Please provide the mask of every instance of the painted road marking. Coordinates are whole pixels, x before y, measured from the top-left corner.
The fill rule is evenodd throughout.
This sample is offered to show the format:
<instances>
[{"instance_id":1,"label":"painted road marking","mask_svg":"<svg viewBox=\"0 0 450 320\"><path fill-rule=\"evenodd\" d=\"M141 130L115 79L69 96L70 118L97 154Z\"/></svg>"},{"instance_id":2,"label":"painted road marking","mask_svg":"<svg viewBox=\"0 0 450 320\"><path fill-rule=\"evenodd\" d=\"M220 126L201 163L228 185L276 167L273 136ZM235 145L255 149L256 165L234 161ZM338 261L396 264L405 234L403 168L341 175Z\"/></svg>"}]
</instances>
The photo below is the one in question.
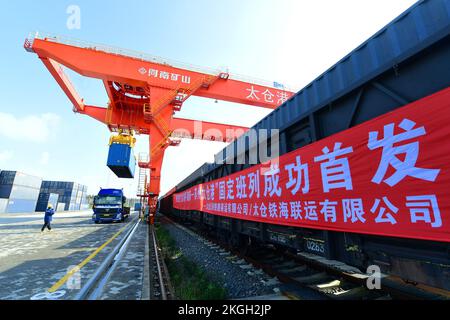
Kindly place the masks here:
<instances>
[{"instance_id":1,"label":"painted road marking","mask_svg":"<svg viewBox=\"0 0 450 320\"><path fill-rule=\"evenodd\" d=\"M48 292L52 293L59 289L73 274L81 270L82 266L83 267L99 253L109 244L123 232L129 225L129 223L128 223L103 244L95 250L95 251L79 264L68 272L67 274L54 284L51 288L47 290Z\"/></svg>"},{"instance_id":2,"label":"painted road marking","mask_svg":"<svg viewBox=\"0 0 450 320\"><path fill-rule=\"evenodd\" d=\"M59 290L61 291L56 291L52 293L48 292L39 293L31 297L30 300L42 300L46 299L51 300L55 300L65 295L66 291L64 290Z\"/></svg>"}]
</instances>

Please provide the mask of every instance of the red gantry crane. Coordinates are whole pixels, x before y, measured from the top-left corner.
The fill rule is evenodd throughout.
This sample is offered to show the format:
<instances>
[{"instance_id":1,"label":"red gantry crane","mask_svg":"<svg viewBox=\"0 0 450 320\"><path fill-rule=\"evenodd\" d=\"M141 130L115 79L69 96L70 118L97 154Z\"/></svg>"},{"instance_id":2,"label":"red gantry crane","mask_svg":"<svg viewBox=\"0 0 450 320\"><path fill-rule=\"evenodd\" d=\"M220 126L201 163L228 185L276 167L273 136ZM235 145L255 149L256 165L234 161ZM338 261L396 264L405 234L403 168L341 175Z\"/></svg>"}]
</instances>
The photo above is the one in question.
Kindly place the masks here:
<instances>
[{"instance_id":1,"label":"red gantry crane","mask_svg":"<svg viewBox=\"0 0 450 320\"><path fill-rule=\"evenodd\" d=\"M232 76L227 72L190 66L175 62L168 62L156 57L142 53L55 36L36 33L25 40L24 46L26 50L37 54L72 103L74 112L87 115L105 124L113 134L109 144L126 144L132 149L135 142L134 133L149 135L149 156L139 158L138 164L141 169L139 180L141 185L137 194L144 199L149 208L149 220L152 224L160 189L160 178L164 152L168 146L175 146L179 144L179 137L223 141L231 141L248 130L248 128L202 121L200 126L193 120L172 117L190 96L197 96L273 109L279 106L291 97L293 93L276 84L270 85L257 80L252 80L238 76ZM64 71L63 66L83 76L102 80L110 101L107 106L97 106L87 105L77 92ZM133 173L127 176L115 170L119 177L134 177L134 166ZM149 176L141 172L149 171Z\"/></svg>"}]
</instances>

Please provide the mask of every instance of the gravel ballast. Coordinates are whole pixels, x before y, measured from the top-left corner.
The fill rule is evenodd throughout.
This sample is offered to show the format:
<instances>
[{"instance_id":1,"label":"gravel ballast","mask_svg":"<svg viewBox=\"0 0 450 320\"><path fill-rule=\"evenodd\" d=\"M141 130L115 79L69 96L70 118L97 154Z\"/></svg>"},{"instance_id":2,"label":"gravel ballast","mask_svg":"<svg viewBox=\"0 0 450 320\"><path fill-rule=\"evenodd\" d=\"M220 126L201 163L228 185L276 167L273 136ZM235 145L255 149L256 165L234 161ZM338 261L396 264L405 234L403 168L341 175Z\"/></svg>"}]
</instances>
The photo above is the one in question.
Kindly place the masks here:
<instances>
[{"instance_id":1,"label":"gravel ballast","mask_svg":"<svg viewBox=\"0 0 450 320\"><path fill-rule=\"evenodd\" d=\"M165 219L161 219L161 224L170 234L184 256L201 267L212 281L215 281L221 285L227 290L229 299L235 299L261 296L274 294L279 283L276 279L272 279L266 274L250 265L246 262L234 256L191 231L170 222Z\"/></svg>"}]
</instances>

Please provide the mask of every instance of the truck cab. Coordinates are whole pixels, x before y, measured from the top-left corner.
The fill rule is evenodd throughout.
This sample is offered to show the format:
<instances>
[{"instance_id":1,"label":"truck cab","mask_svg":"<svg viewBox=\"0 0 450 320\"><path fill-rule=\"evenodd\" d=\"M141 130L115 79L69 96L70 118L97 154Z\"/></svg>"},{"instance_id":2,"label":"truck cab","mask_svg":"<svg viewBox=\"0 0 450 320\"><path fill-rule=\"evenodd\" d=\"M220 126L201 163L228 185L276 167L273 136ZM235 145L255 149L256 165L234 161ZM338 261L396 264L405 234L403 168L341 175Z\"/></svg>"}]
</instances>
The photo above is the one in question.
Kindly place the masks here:
<instances>
[{"instance_id":1,"label":"truck cab","mask_svg":"<svg viewBox=\"0 0 450 320\"><path fill-rule=\"evenodd\" d=\"M98 195L94 197L93 210L93 214L92 219L95 223L106 222L123 222L129 217L130 213L130 208L126 206L126 198L123 193L123 190L119 189L101 189L98 194Z\"/></svg>"}]
</instances>

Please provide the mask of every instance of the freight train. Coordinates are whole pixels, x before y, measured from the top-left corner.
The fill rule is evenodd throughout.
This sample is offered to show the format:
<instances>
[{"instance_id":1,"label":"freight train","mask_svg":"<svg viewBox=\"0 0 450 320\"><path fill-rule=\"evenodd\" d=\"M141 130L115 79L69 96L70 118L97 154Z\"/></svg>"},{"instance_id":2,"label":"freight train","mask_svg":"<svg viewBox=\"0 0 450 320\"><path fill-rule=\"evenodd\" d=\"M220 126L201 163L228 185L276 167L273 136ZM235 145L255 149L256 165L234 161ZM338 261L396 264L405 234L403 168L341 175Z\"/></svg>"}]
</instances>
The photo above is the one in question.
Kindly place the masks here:
<instances>
[{"instance_id":1,"label":"freight train","mask_svg":"<svg viewBox=\"0 0 450 320\"><path fill-rule=\"evenodd\" d=\"M306 175L294 192L288 171L277 180L267 178L267 173L259 177L269 183L281 185L283 194L261 193L260 198L251 199L248 191L250 181L246 181L247 194L243 197L242 190L234 189L232 194L227 194L227 184L238 184L240 177L247 177L264 166L260 158L257 165L249 161L251 151L264 151L268 144L262 139L253 147L244 134L216 156L216 163L206 163L185 179L159 200L159 213L192 222L216 234L235 246L244 246L249 243L270 244L279 248L312 253L330 260L338 260L364 271L371 265L379 266L382 272L415 283L450 290L450 209L448 192L450 185L448 150L450 134L445 124L450 118L450 0L427 0L418 2L337 63L282 105L255 125L252 129L279 129L279 171L283 171L288 160L292 162L290 169L298 168L297 174L307 172L294 164L309 164L310 182L306 186ZM318 155L331 155L344 159L346 149L354 184L344 182L349 176L343 175L338 189L331 188L332 176L325 182L323 161L315 161ZM292 216L296 201L302 205L317 201L317 212L302 212L303 216ZM281 199L263 219L261 210L255 216L251 211L255 203L268 209L271 201L277 197ZM342 204L334 218L329 203ZM408 149L396 149L404 139L408 141ZM348 202L346 198L361 198L360 202ZM328 205L327 209L319 206L319 201Z\"/></svg>"}]
</instances>

